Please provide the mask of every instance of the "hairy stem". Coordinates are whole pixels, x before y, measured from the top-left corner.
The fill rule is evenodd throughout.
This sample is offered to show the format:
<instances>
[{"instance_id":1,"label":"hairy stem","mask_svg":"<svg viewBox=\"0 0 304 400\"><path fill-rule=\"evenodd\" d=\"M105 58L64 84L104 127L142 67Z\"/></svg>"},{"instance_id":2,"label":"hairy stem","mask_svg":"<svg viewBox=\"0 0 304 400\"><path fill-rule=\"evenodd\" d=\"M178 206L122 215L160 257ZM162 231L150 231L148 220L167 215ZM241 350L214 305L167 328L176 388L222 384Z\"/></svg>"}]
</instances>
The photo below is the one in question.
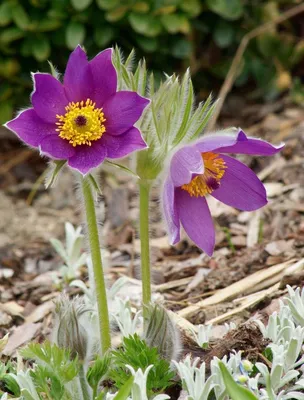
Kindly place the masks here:
<instances>
[{"instance_id":1,"label":"hairy stem","mask_svg":"<svg viewBox=\"0 0 304 400\"><path fill-rule=\"evenodd\" d=\"M87 178L82 178L82 188L85 206L88 233L93 267L95 287L97 302L100 336L102 353L104 354L111 347L110 329L108 309L106 292L102 261L100 248L98 228L97 224L94 200L89 179Z\"/></svg>"},{"instance_id":2,"label":"hairy stem","mask_svg":"<svg viewBox=\"0 0 304 400\"><path fill-rule=\"evenodd\" d=\"M79 380L83 397L83 400L90 400L90 396L88 388L88 386L85 374L84 367L83 365L80 366L79 375Z\"/></svg>"},{"instance_id":3,"label":"hairy stem","mask_svg":"<svg viewBox=\"0 0 304 400\"><path fill-rule=\"evenodd\" d=\"M142 293L143 310L145 316L145 306L149 305L151 301L151 282L150 259L149 232L149 198L151 185L146 181L140 180L139 183L140 209L140 231L141 253L141 262L142 284L142 288L143 294Z\"/></svg>"}]
</instances>

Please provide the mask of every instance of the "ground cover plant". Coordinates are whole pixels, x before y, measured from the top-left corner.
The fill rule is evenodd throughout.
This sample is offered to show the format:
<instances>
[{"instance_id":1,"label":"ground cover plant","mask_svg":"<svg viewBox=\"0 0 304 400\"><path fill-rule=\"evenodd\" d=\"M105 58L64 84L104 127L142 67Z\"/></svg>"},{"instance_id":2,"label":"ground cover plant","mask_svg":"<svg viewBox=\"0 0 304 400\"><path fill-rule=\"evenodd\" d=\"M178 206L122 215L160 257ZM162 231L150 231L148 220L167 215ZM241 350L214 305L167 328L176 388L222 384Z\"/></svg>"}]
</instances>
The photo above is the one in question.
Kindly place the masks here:
<instances>
[{"instance_id":1,"label":"ground cover plant","mask_svg":"<svg viewBox=\"0 0 304 400\"><path fill-rule=\"evenodd\" d=\"M159 87L143 61L134 64L133 52L125 60L119 49L106 49L89 61L82 46L77 46L71 54L62 80L53 65L49 74L37 73L33 75L34 88L31 98L31 107L23 111L5 125L28 145L39 150L50 162L47 184L53 186L54 194L65 168L69 168L77 185L86 221L86 234L89 244L87 254L80 252L83 241L81 230L66 222L66 244L52 238L52 244L64 262L59 281L54 281L58 289L77 288L79 296L70 297L63 293L56 302L54 313L55 319L50 337L41 343L30 343L19 351L17 361L3 359L1 366L1 398L42 399L155 399L180 398L193 399L304 399L302 374L304 329L304 292L288 287L288 295L277 313L273 313L266 324L254 322L259 349L259 360L252 356L243 339L222 357L215 357L209 344L211 327L201 325L185 339L176 316L152 299L149 209L152 187L161 186L160 200L170 242L173 246L181 240L181 227L195 244L211 257L214 251L216 236L206 197L211 196L225 204L249 212L258 210L267 204L266 188L254 172L244 164L226 154L273 156L283 150L284 144L274 144L248 135L240 128L230 128L223 131L206 134L205 130L216 106L210 97L196 106L189 70L183 77L165 75ZM126 282L123 278L106 290L103 252L100 243L103 230L99 228L95 199L104 189L99 183L99 173L106 165L132 176L139 192L139 234L140 240L142 296L139 306L135 309L128 299L123 300L116 295ZM79 268L87 264L89 286L79 279ZM129 166L115 161L132 153L133 161ZM239 329L234 325L227 325L227 337ZM1 341L0 350L4 352L9 339L6 335ZM119 330L118 343L113 343L112 334ZM294 269L301 268L295 262ZM200 357L194 357L199 350Z\"/></svg>"}]
</instances>

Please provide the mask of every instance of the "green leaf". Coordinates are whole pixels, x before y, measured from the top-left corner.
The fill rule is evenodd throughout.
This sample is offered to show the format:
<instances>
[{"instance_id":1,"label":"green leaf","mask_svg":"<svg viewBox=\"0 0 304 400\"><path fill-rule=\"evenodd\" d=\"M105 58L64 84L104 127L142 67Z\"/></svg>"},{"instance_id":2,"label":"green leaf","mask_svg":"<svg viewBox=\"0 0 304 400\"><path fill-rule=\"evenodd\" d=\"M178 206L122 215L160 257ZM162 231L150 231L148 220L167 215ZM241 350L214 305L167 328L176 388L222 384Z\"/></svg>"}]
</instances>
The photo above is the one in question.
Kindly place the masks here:
<instances>
[{"instance_id":1,"label":"green leaf","mask_svg":"<svg viewBox=\"0 0 304 400\"><path fill-rule=\"evenodd\" d=\"M125 15L128 10L128 7L126 6L122 6L108 12L105 17L107 21L112 22L116 22L122 19Z\"/></svg>"},{"instance_id":2,"label":"green leaf","mask_svg":"<svg viewBox=\"0 0 304 400\"><path fill-rule=\"evenodd\" d=\"M156 51L159 45L158 39L156 38L151 38L143 36L136 36L136 40L139 46L145 51L149 53L151 53Z\"/></svg>"},{"instance_id":3,"label":"green leaf","mask_svg":"<svg viewBox=\"0 0 304 400\"><path fill-rule=\"evenodd\" d=\"M248 389L237 384L234 380L226 367L223 362L219 361L219 365L222 375L226 388L227 391L232 400L258 400L258 398L249 390Z\"/></svg>"},{"instance_id":4,"label":"green leaf","mask_svg":"<svg viewBox=\"0 0 304 400\"><path fill-rule=\"evenodd\" d=\"M46 37L42 36L38 37L36 37L33 41L33 45L32 52L37 61L41 61L40 62L44 61L50 56L51 50L49 42Z\"/></svg>"},{"instance_id":5,"label":"green leaf","mask_svg":"<svg viewBox=\"0 0 304 400\"><path fill-rule=\"evenodd\" d=\"M99 8L106 10L111 10L115 8L119 5L121 0L97 0L97 4Z\"/></svg>"},{"instance_id":6,"label":"green leaf","mask_svg":"<svg viewBox=\"0 0 304 400\"><path fill-rule=\"evenodd\" d=\"M106 164L113 166L122 170L125 172L126 172L136 177L137 178L139 178L139 176L134 172L132 170L125 166L108 160L105 160Z\"/></svg>"},{"instance_id":7,"label":"green leaf","mask_svg":"<svg viewBox=\"0 0 304 400\"><path fill-rule=\"evenodd\" d=\"M37 399L33 397L27 389L23 389L21 390L22 398L24 398L24 400L35 400Z\"/></svg>"},{"instance_id":8,"label":"green leaf","mask_svg":"<svg viewBox=\"0 0 304 400\"><path fill-rule=\"evenodd\" d=\"M0 35L0 43L7 45L14 41L24 37L24 32L20 29L17 27L12 27L3 31Z\"/></svg>"},{"instance_id":9,"label":"green leaf","mask_svg":"<svg viewBox=\"0 0 304 400\"><path fill-rule=\"evenodd\" d=\"M190 25L188 20L186 16L182 14L170 14L166 15L162 15L161 17L161 21L163 25L168 32L172 34L178 33L178 32L186 34L189 33L190 29Z\"/></svg>"},{"instance_id":10,"label":"green leaf","mask_svg":"<svg viewBox=\"0 0 304 400\"><path fill-rule=\"evenodd\" d=\"M214 40L216 43L220 48L224 48L229 47L232 43L234 39L235 34L234 27L230 24L224 20L220 20L218 24L216 26L214 31L213 32L213 36Z\"/></svg>"},{"instance_id":11,"label":"green leaf","mask_svg":"<svg viewBox=\"0 0 304 400\"><path fill-rule=\"evenodd\" d=\"M172 55L177 58L182 59L188 58L191 54L192 50L192 46L190 42L186 39L180 39L176 41L175 41L171 49Z\"/></svg>"},{"instance_id":12,"label":"green leaf","mask_svg":"<svg viewBox=\"0 0 304 400\"><path fill-rule=\"evenodd\" d=\"M170 370L170 363L160 357L157 348L150 348L144 340L140 339L138 335L135 334L134 336L124 337L122 348L112 352L113 360L113 368L110 372L109 377L114 380L116 388L121 388L127 381L131 375L130 370L125 365L129 365L133 367L136 372L139 368L145 371L148 366L153 365L147 379L147 391L148 397L157 392L163 393L165 389L172 385L172 380L174 376L174 372Z\"/></svg>"},{"instance_id":13,"label":"green leaf","mask_svg":"<svg viewBox=\"0 0 304 400\"><path fill-rule=\"evenodd\" d=\"M83 44L83 43L85 36L85 27L81 23L72 21L68 25L66 29L66 42L67 46L70 50L74 50L75 47L79 44Z\"/></svg>"},{"instance_id":14,"label":"green leaf","mask_svg":"<svg viewBox=\"0 0 304 400\"><path fill-rule=\"evenodd\" d=\"M75 10L80 11L84 10L91 4L93 0L71 0L71 2Z\"/></svg>"},{"instance_id":15,"label":"green leaf","mask_svg":"<svg viewBox=\"0 0 304 400\"><path fill-rule=\"evenodd\" d=\"M142 15L144 14L135 13L131 13L128 18L131 25L135 32L142 34L149 37L153 37L157 36L161 33L162 29L162 26L160 21L156 18L150 14Z\"/></svg>"},{"instance_id":16,"label":"green leaf","mask_svg":"<svg viewBox=\"0 0 304 400\"><path fill-rule=\"evenodd\" d=\"M101 26L96 28L94 32L94 40L97 45L101 47L108 45L108 43L112 41L115 35L115 30L112 26L106 25L108 26Z\"/></svg>"},{"instance_id":17,"label":"green leaf","mask_svg":"<svg viewBox=\"0 0 304 400\"><path fill-rule=\"evenodd\" d=\"M142 1L137 3L132 6L132 10L135 12L142 13L147 13L149 11L150 7L148 3Z\"/></svg>"},{"instance_id":18,"label":"green leaf","mask_svg":"<svg viewBox=\"0 0 304 400\"><path fill-rule=\"evenodd\" d=\"M62 24L62 21L58 19L42 19L42 20L38 22L35 31L38 32L45 32L57 30Z\"/></svg>"},{"instance_id":19,"label":"green leaf","mask_svg":"<svg viewBox=\"0 0 304 400\"><path fill-rule=\"evenodd\" d=\"M29 18L26 12L23 7L19 4L17 2L12 9L12 18L17 26L18 27L24 30L29 26L30 22Z\"/></svg>"},{"instance_id":20,"label":"green leaf","mask_svg":"<svg viewBox=\"0 0 304 400\"><path fill-rule=\"evenodd\" d=\"M5 26L9 24L11 22L12 18L12 14L11 3L8 1L4 1L0 6L0 26Z\"/></svg>"},{"instance_id":21,"label":"green leaf","mask_svg":"<svg viewBox=\"0 0 304 400\"><path fill-rule=\"evenodd\" d=\"M110 366L110 362L111 360L109 355L105 355L105 356L101 358L97 358L94 362L93 366L91 366L88 370L87 375L87 379L88 383L91 387L91 388L96 390L101 380L103 380L108 372Z\"/></svg>"},{"instance_id":22,"label":"green leaf","mask_svg":"<svg viewBox=\"0 0 304 400\"><path fill-rule=\"evenodd\" d=\"M74 379L77 375L79 371L79 362L77 357L73 359L70 350L60 348L56 345L46 341L42 344L38 343L31 343L26 347L22 349L20 353L23 357L27 359L31 359L35 360L37 364L47 368L50 373L56 376L62 384L69 382Z\"/></svg>"},{"instance_id":23,"label":"green leaf","mask_svg":"<svg viewBox=\"0 0 304 400\"><path fill-rule=\"evenodd\" d=\"M128 398L131 391L134 380L134 378L132 375L121 388L114 398L113 400L125 400Z\"/></svg>"},{"instance_id":24,"label":"green leaf","mask_svg":"<svg viewBox=\"0 0 304 400\"><path fill-rule=\"evenodd\" d=\"M211 10L215 13L228 20L234 20L238 19L243 15L244 9L243 1L241 0L206 0L208 8Z\"/></svg>"},{"instance_id":25,"label":"green leaf","mask_svg":"<svg viewBox=\"0 0 304 400\"><path fill-rule=\"evenodd\" d=\"M11 102L6 101L0 103L0 123L1 125L5 123L11 119L13 115L13 106Z\"/></svg>"},{"instance_id":26,"label":"green leaf","mask_svg":"<svg viewBox=\"0 0 304 400\"><path fill-rule=\"evenodd\" d=\"M202 5L200 1L201 0L189 0L185 1L181 1L179 6L181 10L185 11L187 13L192 17L196 17L197 16L201 13L202 9Z\"/></svg>"}]
</instances>

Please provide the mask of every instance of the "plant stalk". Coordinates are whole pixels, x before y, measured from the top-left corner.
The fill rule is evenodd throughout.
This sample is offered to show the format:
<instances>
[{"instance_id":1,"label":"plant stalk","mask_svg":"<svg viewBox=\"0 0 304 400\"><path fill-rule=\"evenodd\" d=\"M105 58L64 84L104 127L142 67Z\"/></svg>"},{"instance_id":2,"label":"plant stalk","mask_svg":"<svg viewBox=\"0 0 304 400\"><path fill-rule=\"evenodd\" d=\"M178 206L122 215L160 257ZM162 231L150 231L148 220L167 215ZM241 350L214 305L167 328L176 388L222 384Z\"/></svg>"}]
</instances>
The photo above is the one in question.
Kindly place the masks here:
<instances>
[{"instance_id":1,"label":"plant stalk","mask_svg":"<svg viewBox=\"0 0 304 400\"><path fill-rule=\"evenodd\" d=\"M92 261L93 267L98 313L100 335L102 354L105 354L111 345L110 329L107 299L105 283L102 263L97 222L96 218L95 205L89 178L82 177L81 181L86 213L87 225Z\"/></svg>"},{"instance_id":2,"label":"plant stalk","mask_svg":"<svg viewBox=\"0 0 304 400\"><path fill-rule=\"evenodd\" d=\"M79 371L79 380L83 397L83 400L90 400L90 396L88 388L88 386L84 369L84 367L85 366L81 365Z\"/></svg>"},{"instance_id":3,"label":"plant stalk","mask_svg":"<svg viewBox=\"0 0 304 400\"><path fill-rule=\"evenodd\" d=\"M141 263L142 285L142 292L143 312L144 316L146 312L146 306L148 306L151 301L151 282L150 259L149 230L149 200L150 194L151 184L144 180L140 180L139 183L140 209L140 231L141 253Z\"/></svg>"}]
</instances>

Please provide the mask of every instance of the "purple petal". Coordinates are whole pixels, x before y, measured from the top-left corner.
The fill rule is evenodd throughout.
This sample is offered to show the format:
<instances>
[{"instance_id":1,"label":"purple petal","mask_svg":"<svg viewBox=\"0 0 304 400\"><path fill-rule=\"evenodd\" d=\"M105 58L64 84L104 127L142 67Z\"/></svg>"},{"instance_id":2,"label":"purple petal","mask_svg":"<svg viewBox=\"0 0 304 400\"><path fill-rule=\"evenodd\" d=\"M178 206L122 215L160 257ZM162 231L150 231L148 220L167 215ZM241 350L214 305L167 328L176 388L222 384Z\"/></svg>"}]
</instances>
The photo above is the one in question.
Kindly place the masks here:
<instances>
[{"instance_id":1,"label":"purple petal","mask_svg":"<svg viewBox=\"0 0 304 400\"><path fill-rule=\"evenodd\" d=\"M38 147L42 139L49 135L59 134L55 131L56 127L54 124L50 124L43 121L38 117L34 109L31 108L23 111L14 119L8 122L5 126L9 129L13 131L19 138L27 144L34 147Z\"/></svg>"},{"instance_id":2,"label":"purple petal","mask_svg":"<svg viewBox=\"0 0 304 400\"><path fill-rule=\"evenodd\" d=\"M267 200L265 187L252 170L242 163L237 160L225 155L221 154L221 158L225 161L227 168L224 175L221 180L219 188L214 191L211 195L220 201L230 206L246 211L252 211L260 208L267 204Z\"/></svg>"},{"instance_id":3,"label":"purple petal","mask_svg":"<svg viewBox=\"0 0 304 400\"><path fill-rule=\"evenodd\" d=\"M51 75L42 73L33 74L34 86L34 90L31 96L31 101L36 112L39 117L46 122L52 123L56 123L56 114L61 115L65 114L65 107L68 103L63 87L59 81Z\"/></svg>"},{"instance_id":4,"label":"purple petal","mask_svg":"<svg viewBox=\"0 0 304 400\"><path fill-rule=\"evenodd\" d=\"M215 230L209 208L205 197L192 197L184 190L179 187L176 191L176 195L177 209L181 223L190 239L200 248L210 256L213 254L215 243Z\"/></svg>"},{"instance_id":5,"label":"purple petal","mask_svg":"<svg viewBox=\"0 0 304 400\"><path fill-rule=\"evenodd\" d=\"M120 158L125 156L135 151L145 149L147 146L141 135L140 131L137 128L133 127L131 129L119 136L115 136L104 134L100 140L104 145L107 149L107 158Z\"/></svg>"},{"instance_id":6,"label":"purple petal","mask_svg":"<svg viewBox=\"0 0 304 400\"><path fill-rule=\"evenodd\" d=\"M227 145L219 149L220 153L225 153L248 154L255 155L268 156L273 155L279 152L284 146L284 144L278 145L280 146L275 146L266 141L257 138L253 138L247 137L245 133L241 130L240 130L237 137L237 142L232 145Z\"/></svg>"},{"instance_id":7,"label":"purple petal","mask_svg":"<svg viewBox=\"0 0 304 400\"><path fill-rule=\"evenodd\" d=\"M119 135L125 132L130 129L141 116L144 109L149 102L149 100L140 96L136 92L124 91L120 91L113 96L107 100L103 106L103 110L106 121L105 124L107 133L113 135Z\"/></svg>"},{"instance_id":8,"label":"purple petal","mask_svg":"<svg viewBox=\"0 0 304 400\"><path fill-rule=\"evenodd\" d=\"M107 154L106 146L101 145L98 140L90 146L85 145L75 146L75 154L68 161L68 165L73 168L77 170L84 175L94 168L99 166L104 160Z\"/></svg>"},{"instance_id":9,"label":"purple petal","mask_svg":"<svg viewBox=\"0 0 304 400\"><path fill-rule=\"evenodd\" d=\"M112 62L112 49L106 49L100 53L93 59L89 63L93 78L94 90L92 94L91 99L97 103L97 107L101 107L105 102L108 98L115 94L117 89L117 74Z\"/></svg>"},{"instance_id":10,"label":"purple petal","mask_svg":"<svg viewBox=\"0 0 304 400\"><path fill-rule=\"evenodd\" d=\"M237 141L237 135L224 135L216 134L214 135L206 136L201 139L195 143L195 146L201 153L216 150L220 148L234 145Z\"/></svg>"},{"instance_id":11,"label":"purple petal","mask_svg":"<svg viewBox=\"0 0 304 400\"><path fill-rule=\"evenodd\" d=\"M204 172L204 165L201 153L197 150L195 146L188 146L182 148L173 155L170 165L170 170L171 178L173 182L174 186L178 187L190 182L192 178L192 174L200 174Z\"/></svg>"},{"instance_id":12,"label":"purple petal","mask_svg":"<svg viewBox=\"0 0 304 400\"><path fill-rule=\"evenodd\" d=\"M179 218L175 201L175 188L171 179L169 178L165 181L162 193L162 207L168 230L169 238L171 244L177 244L180 240L180 225Z\"/></svg>"},{"instance_id":13,"label":"purple petal","mask_svg":"<svg viewBox=\"0 0 304 400\"><path fill-rule=\"evenodd\" d=\"M69 100L75 102L80 101L84 101L89 98L92 94L94 89L92 73L85 51L78 45L74 51L71 54L68 61L64 77L64 86L66 95Z\"/></svg>"},{"instance_id":14,"label":"purple petal","mask_svg":"<svg viewBox=\"0 0 304 400\"><path fill-rule=\"evenodd\" d=\"M63 160L67 159L75 154L75 149L67 140L63 139L58 136L54 135L49 135L42 140L40 144L41 152L45 154L51 158L56 159Z\"/></svg>"}]
</instances>

